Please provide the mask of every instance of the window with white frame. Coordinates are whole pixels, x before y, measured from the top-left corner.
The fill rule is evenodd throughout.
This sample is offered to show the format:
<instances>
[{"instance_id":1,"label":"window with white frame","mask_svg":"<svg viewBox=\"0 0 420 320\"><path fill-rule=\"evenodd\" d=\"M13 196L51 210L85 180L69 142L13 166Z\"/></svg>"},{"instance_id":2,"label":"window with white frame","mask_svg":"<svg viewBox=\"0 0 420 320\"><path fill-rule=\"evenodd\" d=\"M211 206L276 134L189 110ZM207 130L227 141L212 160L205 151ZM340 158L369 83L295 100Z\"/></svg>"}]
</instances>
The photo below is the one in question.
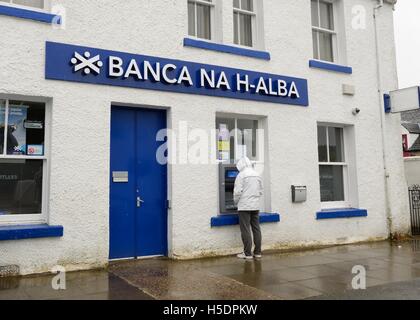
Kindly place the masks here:
<instances>
[{"instance_id":1,"label":"window with white frame","mask_svg":"<svg viewBox=\"0 0 420 320\"><path fill-rule=\"evenodd\" d=\"M21 221L26 218L32 221L45 219L45 193L47 165L46 148L46 107L44 103L40 103L11 100L0 100L0 223L6 220Z\"/></svg>"},{"instance_id":2,"label":"window with white frame","mask_svg":"<svg viewBox=\"0 0 420 320\"><path fill-rule=\"evenodd\" d=\"M43 0L0 0L0 4L3 2L13 5L27 7L40 9L44 9L46 5L45 2L47 1Z\"/></svg>"},{"instance_id":3,"label":"window with white frame","mask_svg":"<svg viewBox=\"0 0 420 320\"><path fill-rule=\"evenodd\" d=\"M348 177L348 163L346 162L344 146L344 128L339 127L320 125L318 127L318 144L319 166L321 202L326 203L332 203L339 206L341 204L346 205L347 198L346 194L347 192L346 188Z\"/></svg>"},{"instance_id":4,"label":"window with white frame","mask_svg":"<svg viewBox=\"0 0 420 320\"><path fill-rule=\"evenodd\" d=\"M312 22L313 51L314 59L330 62L335 62L337 53L337 33L334 14L334 2L326 0L311 0Z\"/></svg>"},{"instance_id":5,"label":"window with white frame","mask_svg":"<svg viewBox=\"0 0 420 320\"><path fill-rule=\"evenodd\" d=\"M256 12L254 2L254 0L233 0L234 20L234 43L238 45L252 47L254 46L255 38Z\"/></svg>"},{"instance_id":6,"label":"window with white frame","mask_svg":"<svg viewBox=\"0 0 420 320\"><path fill-rule=\"evenodd\" d=\"M188 31L189 35L195 37L208 40L212 40L213 34L212 30L213 26L213 20L214 0L188 0Z\"/></svg>"},{"instance_id":7,"label":"window with white frame","mask_svg":"<svg viewBox=\"0 0 420 320\"><path fill-rule=\"evenodd\" d=\"M259 131L260 127L260 121L256 119L252 119L231 117L216 117L216 129L218 134L217 141L217 156L219 161L228 162L232 163L246 156L253 161L261 161L260 152L260 143L261 137L259 137L262 131Z\"/></svg>"}]
</instances>

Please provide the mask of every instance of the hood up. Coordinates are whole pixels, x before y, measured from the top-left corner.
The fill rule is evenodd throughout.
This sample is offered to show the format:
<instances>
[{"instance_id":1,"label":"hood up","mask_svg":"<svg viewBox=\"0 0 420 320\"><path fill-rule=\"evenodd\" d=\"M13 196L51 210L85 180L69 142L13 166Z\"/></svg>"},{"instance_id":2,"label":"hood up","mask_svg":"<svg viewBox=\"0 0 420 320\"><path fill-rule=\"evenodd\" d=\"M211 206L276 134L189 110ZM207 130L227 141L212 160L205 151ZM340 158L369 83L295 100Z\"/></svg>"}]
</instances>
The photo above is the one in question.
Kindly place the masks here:
<instances>
[{"instance_id":1,"label":"hood up","mask_svg":"<svg viewBox=\"0 0 420 320\"><path fill-rule=\"evenodd\" d=\"M237 164L237 169L241 172L248 168L253 168L252 164L249 158L245 157L241 159L240 159Z\"/></svg>"}]
</instances>

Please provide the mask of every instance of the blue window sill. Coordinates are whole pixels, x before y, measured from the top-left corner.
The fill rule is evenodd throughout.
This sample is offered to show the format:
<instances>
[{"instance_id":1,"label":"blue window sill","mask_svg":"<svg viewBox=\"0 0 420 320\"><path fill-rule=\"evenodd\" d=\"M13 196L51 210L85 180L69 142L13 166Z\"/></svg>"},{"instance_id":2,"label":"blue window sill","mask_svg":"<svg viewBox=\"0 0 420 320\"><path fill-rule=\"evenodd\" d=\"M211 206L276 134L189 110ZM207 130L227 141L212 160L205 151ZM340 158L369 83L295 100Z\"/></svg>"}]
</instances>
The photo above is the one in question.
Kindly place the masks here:
<instances>
[{"instance_id":1,"label":"blue window sill","mask_svg":"<svg viewBox=\"0 0 420 320\"><path fill-rule=\"evenodd\" d=\"M51 226L44 224L42 225L29 225L7 226L0 226L0 241L14 240L31 239L38 238L63 237L63 226Z\"/></svg>"},{"instance_id":2,"label":"blue window sill","mask_svg":"<svg viewBox=\"0 0 420 320\"><path fill-rule=\"evenodd\" d=\"M348 74L353 74L352 67L345 66L331 63L324 62L316 60L310 60L309 63L309 67L312 68L316 68L331 71Z\"/></svg>"},{"instance_id":3,"label":"blue window sill","mask_svg":"<svg viewBox=\"0 0 420 320\"><path fill-rule=\"evenodd\" d=\"M211 218L211 227L216 227L229 226L238 225L239 223L239 216L235 214L231 214L233 215L223 215ZM260 223L275 223L280 222L280 215L275 213L261 213L260 216Z\"/></svg>"},{"instance_id":4,"label":"blue window sill","mask_svg":"<svg viewBox=\"0 0 420 320\"><path fill-rule=\"evenodd\" d=\"M249 57L265 60L271 60L271 56L269 52L250 49L243 48L229 45L215 43L199 40L188 38L184 38L184 47L191 47L220 52L232 54Z\"/></svg>"},{"instance_id":5,"label":"blue window sill","mask_svg":"<svg viewBox=\"0 0 420 320\"><path fill-rule=\"evenodd\" d=\"M0 15L4 15L9 16L26 19L52 24L61 24L62 20L61 16L56 15L48 13L31 10L4 5L0 5Z\"/></svg>"},{"instance_id":6,"label":"blue window sill","mask_svg":"<svg viewBox=\"0 0 420 320\"><path fill-rule=\"evenodd\" d=\"M317 220L334 219L348 218L361 217L365 217L369 216L367 210L361 209L332 209L330 210L323 210L319 212L317 212Z\"/></svg>"}]
</instances>

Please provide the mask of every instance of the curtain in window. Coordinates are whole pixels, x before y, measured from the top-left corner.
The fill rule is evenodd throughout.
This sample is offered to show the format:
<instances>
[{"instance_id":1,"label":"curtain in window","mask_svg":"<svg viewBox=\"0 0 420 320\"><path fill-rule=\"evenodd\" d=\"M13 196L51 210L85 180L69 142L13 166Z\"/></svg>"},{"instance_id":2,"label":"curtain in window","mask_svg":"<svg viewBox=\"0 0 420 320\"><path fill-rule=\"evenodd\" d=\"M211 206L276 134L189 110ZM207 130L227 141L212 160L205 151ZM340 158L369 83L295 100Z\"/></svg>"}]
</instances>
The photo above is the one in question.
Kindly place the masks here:
<instances>
[{"instance_id":1,"label":"curtain in window","mask_svg":"<svg viewBox=\"0 0 420 320\"><path fill-rule=\"evenodd\" d=\"M319 49L320 59L326 61L332 62L334 61L333 56L333 38L332 40L333 35L328 33L320 32L318 32L319 38Z\"/></svg>"},{"instance_id":2,"label":"curtain in window","mask_svg":"<svg viewBox=\"0 0 420 320\"><path fill-rule=\"evenodd\" d=\"M189 29L188 34L191 36L195 36L196 34L196 25L195 8L195 4L191 2L188 2L188 27Z\"/></svg>"},{"instance_id":3,"label":"curtain in window","mask_svg":"<svg viewBox=\"0 0 420 320\"><path fill-rule=\"evenodd\" d=\"M19 5L27 6L32 7L43 9L44 7L44 0L13 0L12 3Z\"/></svg>"},{"instance_id":4,"label":"curtain in window","mask_svg":"<svg viewBox=\"0 0 420 320\"><path fill-rule=\"evenodd\" d=\"M240 27L241 45L249 46L252 47L252 18L250 15L240 14L239 17L240 17L239 21Z\"/></svg>"},{"instance_id":5,"label":"curtain in window","mask_svg":"<svg viewBox=\"0 0 420 320\"><path fill-rule=\"evenodd\" d=\"M197 4L197 22L198 20L197 29L197 37L210 40L211 38L211 17L210 13L211 9L209 6Z\"/></svg>"}]
</instances>

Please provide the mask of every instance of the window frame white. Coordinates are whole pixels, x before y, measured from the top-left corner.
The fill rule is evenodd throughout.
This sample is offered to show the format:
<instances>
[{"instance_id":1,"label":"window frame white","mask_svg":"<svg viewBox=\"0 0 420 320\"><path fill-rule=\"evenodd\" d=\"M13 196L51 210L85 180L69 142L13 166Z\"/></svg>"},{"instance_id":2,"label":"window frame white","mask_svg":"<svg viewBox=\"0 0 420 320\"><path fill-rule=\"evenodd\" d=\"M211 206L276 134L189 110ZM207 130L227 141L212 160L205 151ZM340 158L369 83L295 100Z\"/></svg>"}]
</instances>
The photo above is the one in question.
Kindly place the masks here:
<instances>
[{"instance_id":1,"label":"window frame white","mask_svg":"<svg viewBox=\"0 0 420 320\"><path fill-rule=\"evenodd\" d=\"M256 129L256 155L255 159L250 159L253 164L264 164L264 158L265 152L264 148L265 138L260 136L261 130L264 130L265 134L264 125L264 119L260 117L256 116L240 115L233 114L217 113L216 116L216 123L218 119L227 119L234 120L235 126L234 130L229 130L230 132L234 131L234 159L231 159L230 162L234 161L235 162L239 160L237 157L238 153L238 135L239 137L238 130L239 132L238 125L238 121L241 120L257 121L258 125ZM219 163L223 163L226 161L215 159ZM218 129L216 127L216 132ZM217 149L216 154L217 156Z\"/></svg>"},{"instance_id":2,"label":"window frame white","mask_svg":"<svg viewBox=\"0 0 420 320\"><path fill-rule=\"evenodd\" d=\"M189 15L188 8L189 3L194 3L195 17L195 35L190 35L189 30L189 16L188 18L188 22L187 31L188 37L199 40L206 41L215 41L216 37L216 9L218 4L218 0L205 1L201 0L187 0L187 16ZM205 5L206 6L210 7L210 39L209 39L198 37L197 33L198 29L197 8L197 4Z\"/></svg>"},{"instance_id":3,"label":"window frame white","mask_svg":"<svg viewBox=\"0 0 420 320\"><path fill-rule=\"evenodd\" d=\"M322 209L330 209L349 208L353 208L350 198L350 186L349 167L350 167L348 154L347 143L346 130L345 126L329 123L318 123L316 128L322 127L326 127L326 140L327 156L328 162L319 162L319 151L317 152L318 160L318 169L319 183L320 183L320 166L338 166L342 167L343 177L343 185L344 201L322 201L321 197L320 195L320 200ZM342 130L341 138L342 154L344 161L340 162L331 162L330 159L329 137L328 130L330 128L334 129L338 128ZM317 145L318 149L319 149L318 136L317 139ZM319 184L320 190L321 193L321 185Z\"/></svg>"},{"instance_id":4,"label":"window frame white","mask_svg":"<svg viewBox=\"0 0 420 320\"><path fill-rule=\"evenodd\" d=\"M43 160L43 171L42 200L41 213L33 214L21 214L0 216L0 225L42 224L48 223L49 213L49 203L50 169L50 160L51 156L50 152L51 140L51 131L52 117L51 106L48 101L27 97L17 96L18 97L4 96L0 95L0 100L5 101L5 130L4 135L5 139L3 143L3 152L0 156L0 160ZM7 130L8 118L7 114L11 100L14 101L22 101L39 103L43 103L45 107L44 134L44 156L12 155L7 155L7 147L5 143L7 139Z\"/></svg>"},{"instance_id":5,"label":"window frame white","mask_svg":"<svg viewBox=\"0 0 420 320\"><path fill-rule=\"evenodd\" d=\"M237 37L239 43L235 43L234 40L233 43L237 46L238 46L246 48L256 48L257 46L257 38L258 28L257 30L258 22L257 24L258 18L258 5L255 0L251 0L252 2L252 7L253 11L246 10L241 8L237 8L234 5L232 0L233 14L232 18L233 24L233 40L235 39L235 26L234 28L235 23L234 18L235 20L235 13L238 13L237 21L238 29L238 33ZM240 14L251 16L251 30L252 34L251 36L252 42L252 46L250 46L244 45L240 43L241 36L240 29ZM241 0L239 0L240 7L241 7Z\"/></svg>"},{"instance_id":6,"label":"window frame white","mask_svg":"<svg viewBox=\"0 0 420 320\"><path fill-rule=\"evenodd\" d=\"M45 13L49 13L51 9L51 0L44 0L44 8L40 8L29 6L21 5L13 3L14 0L7 0L11 2L8 2L0 1L0 5L3 5L21 9L25 9L27 10L41 12Z\"/></svg>"},{"instance_id":7,"label":"window frame white","mask_svg":"<svg viewBox=\"0 0 420 320\"><path fill-rule=\"evenodd\" d=\"M317 38L318 58L313 57L313 60L330 63L339 63L341 59L340 60L339 39L339 30L338 25L339 25L337 0L315 0L318 5L318 22L319 26L314 26L314 25L311 17L311 32L313 33L315 31L320 33L324 33L332 35L332 53L333 57L332 61L325 60L321 59L320 49L320 45L319 36ZM333 30L327 29L321 27L321 18L320 3L322 2L331 4L332 8L333 20L334 28ZM312 18L312 0L310 2L311 9L311 16ZM313 51L315 45L313 42Z\"/></svg>"},{"instance_id":8,"label":"window frame white","mask_svg":"<svg viewBox=\"0 0 420 320\"><path fill-rule=\"evenodd\" d=\"M235 124L234 135L235 133L234 142L235 144L234 159L229 160L231 164L236 162L238 142L238 120L243 120L258 121L258 124L256 138L256 160L250 159L255 169L259 172L263 172L262 176L264 187L264 193L260 203L261 207L261 212L271 212L271 187L269 181L270 181L269 158L268 153L269 151L267 147L269 138L267 135L268 130L267 127L267 117L260 115L239 114L220 111L215 114L215 126L218 119L222 119L235 120ZM215 157L216 164L223 163L228 163L217 159L217 142L216 142L215 150ZM216 127L216 141L217 141L217 136L218 132Z\"/></svg>"}]
</instances>

